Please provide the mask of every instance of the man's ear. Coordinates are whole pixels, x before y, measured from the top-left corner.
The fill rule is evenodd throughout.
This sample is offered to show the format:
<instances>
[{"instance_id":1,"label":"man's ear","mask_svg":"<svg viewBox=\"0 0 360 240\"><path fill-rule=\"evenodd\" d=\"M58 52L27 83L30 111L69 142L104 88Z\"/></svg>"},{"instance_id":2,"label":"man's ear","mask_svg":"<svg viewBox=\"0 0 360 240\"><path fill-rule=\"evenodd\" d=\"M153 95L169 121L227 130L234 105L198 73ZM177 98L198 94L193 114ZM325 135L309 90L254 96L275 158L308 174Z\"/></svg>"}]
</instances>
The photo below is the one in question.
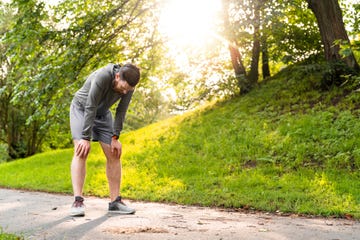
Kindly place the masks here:
<instances>
[{"instance_id":1,"label":"man's ear","mask_svg":"<svg viewBox=\"0 0 360 240\"><path fill-rule=\"evenodd\" d=\"M117 72L115 74L115 80L118 81L120 80L120 74L121 73Z\"/></svg>"}]
</instances>

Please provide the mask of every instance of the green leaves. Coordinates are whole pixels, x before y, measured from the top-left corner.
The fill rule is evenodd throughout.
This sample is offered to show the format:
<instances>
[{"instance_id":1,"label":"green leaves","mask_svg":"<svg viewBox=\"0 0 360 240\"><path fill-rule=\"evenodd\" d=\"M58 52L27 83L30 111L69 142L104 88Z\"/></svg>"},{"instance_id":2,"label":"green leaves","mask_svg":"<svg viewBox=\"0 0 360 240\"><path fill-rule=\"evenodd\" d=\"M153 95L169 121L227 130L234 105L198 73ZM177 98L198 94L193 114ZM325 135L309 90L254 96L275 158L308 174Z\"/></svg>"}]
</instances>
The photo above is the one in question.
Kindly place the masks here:
<instances>
[{"instance_id":1,"label":"green leaves","mask_svg":"<svg viewBox=\"0 0 360 240\"><path fill-rule=\"evenodd\" d=\"M1 101L6 107L0 112L4 135L0 139L12 139L7 142L8 146L23 144L27 147L26 155L30 155L41 150L43 144L47 139L51 139L51 129L59 124L63 125L62 131L68 132L68 108L73 94L83 83L84 77L97 68L111 62L120 62L131 60L136 62L147 48L141 49L142 44L148 44L147 39L150 35L133 39L131 37L134 33L139 34L138 30L132 32L132 28L137 29L145 20L144 1L72 1L66 0L52 7L45 7L44 2L33 0L27 1L16 0L0 9L2 18L8 17L1 25L1 31L5 32L0 45L2 53L1 63L3 67L1 85ZM15 126L16 131L11 131L10 125ZM140 31L146 32L143 26Z\"/></svg>"}]
</instances>

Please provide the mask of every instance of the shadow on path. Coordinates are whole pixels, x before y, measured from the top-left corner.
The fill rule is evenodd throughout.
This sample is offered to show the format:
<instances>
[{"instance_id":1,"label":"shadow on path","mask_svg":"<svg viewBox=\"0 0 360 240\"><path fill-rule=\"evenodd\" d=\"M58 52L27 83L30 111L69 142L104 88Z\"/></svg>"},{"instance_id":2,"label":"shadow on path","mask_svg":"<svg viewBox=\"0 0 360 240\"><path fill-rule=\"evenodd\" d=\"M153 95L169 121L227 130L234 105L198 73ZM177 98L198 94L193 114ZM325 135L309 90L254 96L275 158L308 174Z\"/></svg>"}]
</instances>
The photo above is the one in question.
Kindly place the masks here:
<instances>
[{"instance_id":1,"label":"shadow on path","mask_svg":"<svg viewBox=\"0 0 360 240\"><path fill-rule=\"evenodd\" d=\"M65 216L67 217L64 217L55 221L44 224L39 225L35 226L31 226L31 228L26 229L20 232L28 236L33 235L31 236L37 235L41 235L45 234L46 236L46 231L48 231L48 229L51 229L71 219L69 216Z\"/></svg>"},{"instance_id":2,"label":"shadow on path","mask_svg":"<svg viewBox=\"0 0 360 240\"><path fill-rule=\"evenodd\" d=\"M62 231L64 232L59 232L58 231L56 235L54 235L52 239L78 239L84 236L89 232L96 228L98 226L105 222L110 216L106 214L102 216L79 225L72 228L67 228L69 229ZM71 219L71 217L68 218Z\"/></svg>"}]
</instances>

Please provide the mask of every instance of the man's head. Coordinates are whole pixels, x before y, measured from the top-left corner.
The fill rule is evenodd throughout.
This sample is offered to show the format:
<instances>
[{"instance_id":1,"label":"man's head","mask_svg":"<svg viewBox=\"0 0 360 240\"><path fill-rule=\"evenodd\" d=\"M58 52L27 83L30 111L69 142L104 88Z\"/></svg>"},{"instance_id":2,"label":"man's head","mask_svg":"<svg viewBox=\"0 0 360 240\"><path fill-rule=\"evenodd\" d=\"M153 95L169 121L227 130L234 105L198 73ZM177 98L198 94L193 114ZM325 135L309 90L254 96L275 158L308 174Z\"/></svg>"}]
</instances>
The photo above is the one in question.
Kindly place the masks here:
<instances>
[{"instance_id":1,"label":"man's head","mask_svg":"<svg viewBox=\"0 0 360 240\"><path fill-rule=\"evenodd\" d=\"M116 91L122 94L125 94L130 91L133 91L135 87L138 83L140 78L140 74L139 67L138 69L135 65L128 63L122 66L121 66L119 71L115 72L115 77L114 86L113 86L115 90Z\"/></svg>"},{"instance_id":2,"label":"man's head","mask_svg":"<svg viewBox=\"0 0 360 240\"><path fill-rule=\"evenodd\" d=\"M132 64L128 63L120 67L120 77L121 79L126 81L131 87L135 87L138 83L140 78L140 72L139 68Z\"/></svg>"}]
</instances>

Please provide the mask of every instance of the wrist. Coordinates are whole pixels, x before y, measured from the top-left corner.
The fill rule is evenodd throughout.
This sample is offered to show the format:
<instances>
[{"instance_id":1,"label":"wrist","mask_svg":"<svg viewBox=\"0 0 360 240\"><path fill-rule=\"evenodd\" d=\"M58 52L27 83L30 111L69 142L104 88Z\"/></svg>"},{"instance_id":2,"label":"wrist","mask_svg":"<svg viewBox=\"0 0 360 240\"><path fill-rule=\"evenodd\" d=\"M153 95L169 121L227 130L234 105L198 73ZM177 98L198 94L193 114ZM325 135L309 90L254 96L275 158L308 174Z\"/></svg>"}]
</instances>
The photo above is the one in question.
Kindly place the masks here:
<instances>
[{"instance_id":1,"label":"wrist","mask_svg":"<svg viewBox=\"0 0 360 240\"><path fill-rule=\"evenodd\" d=\"M112 138L112 140L118 140L119 138L119 136L115 135L113 135Z\"/></svg>"}]
</instances>

